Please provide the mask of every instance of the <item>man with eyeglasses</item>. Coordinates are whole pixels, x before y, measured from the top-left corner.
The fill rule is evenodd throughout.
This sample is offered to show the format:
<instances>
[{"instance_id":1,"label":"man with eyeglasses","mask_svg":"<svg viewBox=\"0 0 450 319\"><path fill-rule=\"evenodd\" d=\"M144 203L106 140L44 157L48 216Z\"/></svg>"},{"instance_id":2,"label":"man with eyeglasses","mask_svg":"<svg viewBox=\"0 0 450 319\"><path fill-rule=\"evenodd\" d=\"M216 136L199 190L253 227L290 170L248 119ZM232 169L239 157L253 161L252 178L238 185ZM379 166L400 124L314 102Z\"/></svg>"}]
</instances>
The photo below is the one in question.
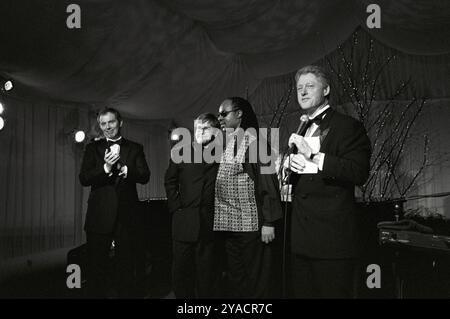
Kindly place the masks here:
<instances>
[{"instance_id":1,"label":"man with eyeglasses","mask_svg":"<svg viewBox=\"0 0 450 319\"><path fill-rule=\"evenodd\" d=\"M215 180L219 163L203 161L198 162L194 160L194 152L214 151L212 144L220 124L214 114L208 113L203 113L196 118L194 122L195 137L190 146L192 155L183 162L176 163L171 159L165 174L165 185L169 210L172 214L172 249L173 253L172 270L172 280L175 296L179 299L204 298L216 298L220 296L218 289L220 279L218 269L218 250L216 246L215 234L213 230L214 202L214 194Z\"/></svg>"},{"instance_id":2,"label":"man with eyeglasses","mask_svg":"<svg viewBox=\"0 0 450 319\"><path fill-rule=\"evenodd\" d=\"M226 146L221 159L216 179L215 200L214 229L223 239L227 263L228 296L235 298L262 298L270 296L270 280L272 273L272 247L271 243L275 237L274 222L282 217L281 204L278 188L278 181L275 174L261 174L260 162L252 163L249 159L256 154L251 154L251 143L258 143L258 121L250 103L245 99L238 97L232 97L225 100L220 106L218 116L220 124L225 133L230 135L226 137Z\"/></svg>"},{"instance_id":3,"label":"man with eyeglasses","mask_svg":"<svg viewBox=\"0 0 450 319\"><path fill-rule=\"evenodd\" d=\"M291 183L294 187L293 194L291 226L291 239L293 283L295 298L351 298L353 294L352 288L355 260L357 256L357 234L356 223L355 186L365 184L369 174L371 147L369 139L362 124L353 118L334 111L329 105L330 85L329 77L322 68L315 66L307 66L297 71L295 76L298 102L311 121L304 136L292 134L289 139L289 146L295 145L298 150L297 154L292 154L284 161L284 167L291 172ZM319 142L319 148L315 149L309 143L315 136ZM310 171L306 174L307 165L316 167L316 174Z\"/></svg>"}]
</instances>

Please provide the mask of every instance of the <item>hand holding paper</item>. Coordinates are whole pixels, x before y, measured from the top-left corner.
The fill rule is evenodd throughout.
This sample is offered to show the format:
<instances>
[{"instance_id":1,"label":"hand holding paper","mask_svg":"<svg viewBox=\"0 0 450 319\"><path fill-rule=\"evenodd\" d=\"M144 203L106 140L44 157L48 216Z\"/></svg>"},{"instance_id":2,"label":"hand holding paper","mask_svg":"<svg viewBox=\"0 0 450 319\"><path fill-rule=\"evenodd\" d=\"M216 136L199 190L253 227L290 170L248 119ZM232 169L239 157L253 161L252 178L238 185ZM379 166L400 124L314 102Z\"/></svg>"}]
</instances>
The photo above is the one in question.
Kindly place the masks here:
<instances>
[{"instance_id":1,"label":"hand holding paper","mask_svg":"<svg viewBox=\"0 0 450 319\"><path fill-rule=\"evenodd\" d=\"M285 160L284 167L289 169L298 174L316 174L318 171L318 165L309 159L309 156L313 153L318 153L320 148L320 137L304 137L296 134L292 134L289 140L289 145L295 144L298 150L298 154L292 154Z\"/></svg>"},{"instance_id":2,"label":"hand holding paper","mask_svg":"<svg viewBox=\"0 0 450 319\"><path fill-rule=\"evenodd\" d=\"M300 135L293 133L290 137L288 143L290 147L295 144L297 148L298 152L298 154L303 154L306 158L310 158L311 154L316 153L319 151L320 147L320 139L317 137L304 137Z\"/></svg>"},{"instance_id":3,"label":"hand holding paper","mask_svg":"<svg viewBox=\"0 0 450 319\"><path fill-rule=\"evenodd\" d=\"M120 145L116 144L114 144L110 146L110 149L113 154L120 154Z\"/></svg>"}]
</instances>

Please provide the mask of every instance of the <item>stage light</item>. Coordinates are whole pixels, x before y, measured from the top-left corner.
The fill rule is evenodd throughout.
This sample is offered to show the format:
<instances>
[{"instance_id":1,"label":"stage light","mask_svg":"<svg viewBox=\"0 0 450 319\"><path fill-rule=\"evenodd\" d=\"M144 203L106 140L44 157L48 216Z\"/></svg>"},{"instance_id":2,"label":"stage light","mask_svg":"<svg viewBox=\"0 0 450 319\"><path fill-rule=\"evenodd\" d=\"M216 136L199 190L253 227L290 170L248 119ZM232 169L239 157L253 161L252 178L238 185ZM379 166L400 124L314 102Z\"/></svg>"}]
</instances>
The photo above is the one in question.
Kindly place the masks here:
<instances>
[{"instance_id":1,"label":"stage light","mask_svg":"<svg viewBox=\"0 0 450 319\"><path fill-rule=\"evenodd\" d=\"M4 107L2 103L0 103L0 113L1 115L4 111Z\"/></svg>"},{"instance_id":2,"label":"stage light","mask_svg":"<svg viewBox=\"0 0 450 319\"><path fill-rule=\"evenodd\" d=\"M4 120L0 115L0 129L1 131L4 127L4 123L5 124Z\"/></svg>"},{"instance_id":3,"label":"stage light","mask_svg":"<svg viewBox=\"0 0 450 319\"><path fill-rule=\"evenodd\" d=\"M9 91L13 89L13 85L12 81L9 80L5 82L3 86L3 88L5 91Z\"/></svg>"},{"instance_id":4,"label":"stage light","mask_svg":"<svg viewBox=\"0 0 450 319\"><path fill-rule=\"evenodd\" d=\"M177 141L181 138L180 137L179 135L174 133L175 134L171 134L171 140L173 141Z\"/></svg>"},{"instance_id":5,"label":"stage light","mask_svg":"<svg viewBox=\"0 0 450 319\"><path fill-rule=\"evenodd\" d=\"M86 136L84 131L80 130L79 130L75 133L74 138L75 136L75 141L78 143L80 143L84 141Z\"/></svg>"}]
</instances>

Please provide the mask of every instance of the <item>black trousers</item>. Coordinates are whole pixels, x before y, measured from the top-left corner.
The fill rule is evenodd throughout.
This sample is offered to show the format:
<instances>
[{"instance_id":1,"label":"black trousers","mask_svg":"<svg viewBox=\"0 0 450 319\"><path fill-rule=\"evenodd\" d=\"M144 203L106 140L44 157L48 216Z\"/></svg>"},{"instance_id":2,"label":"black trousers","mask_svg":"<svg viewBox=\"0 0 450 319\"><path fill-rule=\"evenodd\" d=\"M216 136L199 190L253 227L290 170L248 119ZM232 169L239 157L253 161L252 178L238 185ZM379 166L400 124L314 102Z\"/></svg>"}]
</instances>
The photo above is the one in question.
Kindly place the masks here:
<instances>
[{"instance_id":1,"label":"black trousers","mask_svg":"<svg viewBox=\"0 0 450 319\"><path fill-rule=\"evenodd\" d=\"M216 246L216 242L212 240L200 240L196 242L189 242L173 241L173 252L172 275L173 287L176 298L181 299L204 298L219 298L219 278L220 278L218 265L219 261L218 256L219 251Z\"/></svg>"},{"instance_id":2,"label":"black trousers","mask_svg":"<svg viewBox=\"0 0 450 319\"><path fill-rule=\"evenodd\" d=\"M110 297L113 290L117 292L111 296L123 298L131 298L136 297L136 277L138 253L141 246L137 239L136 232L131 228L118 224L114 232L110 234L99 234L87 232L88 272L87 281L89 298L103 298ZM111 255L111 244L114 239L115 246L113 259Z\"/></svg>"},{"instance_id":3,"label":"black trousers","mask_svg":"<svg viewBox=\"0 0 450 319\"><path fill-rule=\"evenodd\" d=\"M292 254L292 282L295 298L353 298L354 294L354 283L355 261L352 259L316 259L296 254Z\"/></svg>"},{"instance_id":4,"label":"black trousers","mask_svg":"<svg viewBox=\"0 0 450 319\"><path fill-rule=\"evenodd\" d=\"M227 263L227 297L234 298L267 298L271 296L270 281L272 266L272 259L271 244L266 244L261 241L261 232L221 232Z\"/></svg>"}]
</instances>

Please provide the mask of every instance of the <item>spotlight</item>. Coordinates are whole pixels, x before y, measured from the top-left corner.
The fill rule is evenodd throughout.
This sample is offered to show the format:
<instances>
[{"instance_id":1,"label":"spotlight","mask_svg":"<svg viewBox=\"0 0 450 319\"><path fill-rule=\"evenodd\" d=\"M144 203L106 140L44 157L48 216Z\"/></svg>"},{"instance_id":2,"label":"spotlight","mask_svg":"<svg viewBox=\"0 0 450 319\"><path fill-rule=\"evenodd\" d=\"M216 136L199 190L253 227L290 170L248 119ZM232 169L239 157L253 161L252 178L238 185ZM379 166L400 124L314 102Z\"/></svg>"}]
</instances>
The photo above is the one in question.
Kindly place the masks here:
<instances>
[{"instance_id":1,"label":"spotlight","mask_svg":"<svg viewBox=\"0 0 450 319\"><path fill-rule=\"evenodd\" d=\"M3 88L5 91L9 91L13 89L13 85L12 81L9 80L5 82L3 86Z\"/></svg>"},{"instance_id":2,"label":"spotlight","mask_svg":"<svg viewBox=\"0 0 450 319\"><path fill-rule=\"evenodd\" d=\"M84 131L80 130L79 130L75 133L74 137L76 142L79 143L83 142L84 141L86 136Z\"/></svg>"},{"instance_id":3,"label":"spotlight","mask_svg":"<svg viewBox=\"0 0 450 319\"><path fill-rule=\"evenodd\" d=\"M178 134L174 133L175 134L171 134L171 141L177 141L181 138L180 137Z\"/></svg>"},{"instance_id":4,"label":"spotlight","mask_svg":"<svg viewBox=\"0 0 450 319\"><path fill-rule=\"evenodd\" d=\"M4 120L0 115L0 129L1 131L4 127L4 123L5 124Z\"/></svg>"},{"instance_id":5,"label":"spotlight","mask_svg":"<svg viewBox=\"0 0 450 319\"><path fill-rule=\"evenodd\" d=\"M1 115L4 111L4 107L2 103L0 103L0 113Z\"/></svg>"}]
</instances>

